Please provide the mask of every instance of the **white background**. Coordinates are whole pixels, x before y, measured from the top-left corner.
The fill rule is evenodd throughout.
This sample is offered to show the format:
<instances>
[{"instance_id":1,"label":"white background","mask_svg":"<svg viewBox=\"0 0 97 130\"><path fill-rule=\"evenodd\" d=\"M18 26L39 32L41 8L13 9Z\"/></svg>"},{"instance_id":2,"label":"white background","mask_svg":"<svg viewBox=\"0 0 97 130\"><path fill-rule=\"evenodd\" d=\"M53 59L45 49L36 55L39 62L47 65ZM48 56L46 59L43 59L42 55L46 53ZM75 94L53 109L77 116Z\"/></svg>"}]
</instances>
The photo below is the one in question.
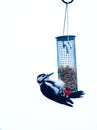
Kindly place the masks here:
<instances>
[{"instance_id":1,"label":"white background","mask_svg":"<svg viewBox=\"0 0 97 130\"><path fill-rule=\"evenodd\" d=\"M37 75L43 72L47 73L54 72L56 73L52 77L53 79L57 79L57 73L56 50L56 41L55 37L62 35L64 15L65 13L65 6L61 0L0 0L0 127L3 130L60 130L97 130L97 66L97 60L96 62L97 51L97 4L96 0L75 0L69 7L69 30L70 34L76 35L76 49L77 59L78 81L78 88L85 91L86 95L81 99L74 99L74 107L72 108L56 103L44 97L39 90L39 86L36 81Z\"/></svg>"}]
</instances>

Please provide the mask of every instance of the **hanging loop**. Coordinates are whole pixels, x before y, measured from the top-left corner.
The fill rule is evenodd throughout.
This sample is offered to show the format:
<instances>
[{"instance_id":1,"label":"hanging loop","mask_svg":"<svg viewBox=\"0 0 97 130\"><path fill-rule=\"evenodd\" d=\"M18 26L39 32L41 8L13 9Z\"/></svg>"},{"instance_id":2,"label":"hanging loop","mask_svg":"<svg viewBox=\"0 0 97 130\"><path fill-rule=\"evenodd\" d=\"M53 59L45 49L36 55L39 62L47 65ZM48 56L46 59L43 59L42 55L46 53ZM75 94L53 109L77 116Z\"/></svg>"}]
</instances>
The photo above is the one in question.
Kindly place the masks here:
<instances>
[{"instance_id":1,"label":"hanging loop","mask_svg":"<svg viewBox=\"0 0 97 130\"><path fill-rule=\"evenodd\" d=\"M71 2L67 2L63 0L61 1L65 3L65 4L69 4L73 2L74 0L69 1Z\"/></svg>"}]
</instances>

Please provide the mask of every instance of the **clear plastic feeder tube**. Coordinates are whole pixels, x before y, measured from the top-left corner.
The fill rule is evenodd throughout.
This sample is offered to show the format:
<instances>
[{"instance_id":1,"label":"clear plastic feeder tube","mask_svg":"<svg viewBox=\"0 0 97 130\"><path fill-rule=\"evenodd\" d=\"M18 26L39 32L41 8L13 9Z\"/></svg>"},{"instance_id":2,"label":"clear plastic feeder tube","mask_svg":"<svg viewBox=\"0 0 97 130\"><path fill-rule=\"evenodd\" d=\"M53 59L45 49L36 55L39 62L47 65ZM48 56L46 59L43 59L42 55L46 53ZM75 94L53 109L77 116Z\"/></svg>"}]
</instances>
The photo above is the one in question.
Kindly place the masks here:
<instances>
[{"instance_id":1,"label":"clear plastic feeder tube","mask_svg":"<svg viewBox=\"0 0 97 130\"><path fill-rule=\"evenodd\" d=\"M77 72L76 57L75 41L75 36L69 35L65 35L67 36L62 36L56 37L57 49L57 58L58 74L58 78L62 80L66 85L66 87L67 89L72 91L76 91L78 87L77 86Z\"/></svg>"}]
</instances>

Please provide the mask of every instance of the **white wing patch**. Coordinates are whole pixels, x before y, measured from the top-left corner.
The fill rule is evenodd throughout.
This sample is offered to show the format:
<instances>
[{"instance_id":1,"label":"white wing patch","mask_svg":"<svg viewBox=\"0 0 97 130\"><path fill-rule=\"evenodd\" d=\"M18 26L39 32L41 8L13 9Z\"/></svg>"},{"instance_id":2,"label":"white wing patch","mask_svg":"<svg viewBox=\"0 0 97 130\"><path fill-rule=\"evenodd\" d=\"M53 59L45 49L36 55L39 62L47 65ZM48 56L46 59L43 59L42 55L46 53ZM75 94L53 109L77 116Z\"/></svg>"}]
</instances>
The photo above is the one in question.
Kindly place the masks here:
<instances>
[{"instance_id":1,"label":"white wing patch","mask_svg":"<svg viewBox=\"0 0 97 130\"><path fill-rule=\"evenodd\" d=\"M53 86L51 83L45 82L47 86L51 87L54 91L56 95L59 94L59 89L58 88Z\"/></svg>"}]
</instances>

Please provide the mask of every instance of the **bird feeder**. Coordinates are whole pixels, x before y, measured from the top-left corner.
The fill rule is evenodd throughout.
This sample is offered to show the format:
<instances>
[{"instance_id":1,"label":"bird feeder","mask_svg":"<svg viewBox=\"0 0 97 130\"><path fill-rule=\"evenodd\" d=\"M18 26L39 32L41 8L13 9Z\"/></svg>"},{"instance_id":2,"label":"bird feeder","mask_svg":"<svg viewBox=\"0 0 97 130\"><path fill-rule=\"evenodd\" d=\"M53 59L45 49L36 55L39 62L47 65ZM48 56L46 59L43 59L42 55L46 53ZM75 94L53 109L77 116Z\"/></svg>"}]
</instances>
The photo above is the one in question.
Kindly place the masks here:
<instances>
[{"instance_id":1,"label":"bird feeder","mask_svg":"<svg viewBox=\"0 0 97 130\"><path fill-rule=\"evenodd\" d=\"M76 57L76 50L75 39L75 35L69 35L68 30L68 4L72 3L74 1L72 0L69 2L65 2L67 1L62 0L66 5L65 16L63 30L63 35L61 36L56 37L57 54L57 60L58 74L58 78L62 80L65 84L67 89L71 91L76 91L78 87L77 84L77 72ZM66 17L67 19L67 35L64 35L65 27Z\"/></svg>"}]
</instances>

